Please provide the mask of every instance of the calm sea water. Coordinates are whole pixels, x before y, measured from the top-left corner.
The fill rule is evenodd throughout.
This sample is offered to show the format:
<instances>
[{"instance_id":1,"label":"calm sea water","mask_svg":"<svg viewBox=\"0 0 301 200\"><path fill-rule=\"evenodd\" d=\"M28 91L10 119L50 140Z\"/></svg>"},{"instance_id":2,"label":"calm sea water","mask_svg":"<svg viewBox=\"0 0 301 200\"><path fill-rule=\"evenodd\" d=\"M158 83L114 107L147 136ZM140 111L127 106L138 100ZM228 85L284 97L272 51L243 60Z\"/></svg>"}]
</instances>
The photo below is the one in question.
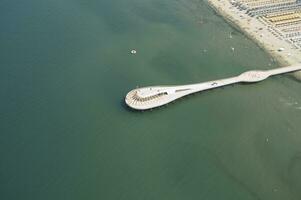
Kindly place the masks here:
<instances>
[{"instance_id":1,"label":"calm sea water","mask_svg":"<svg viewBox=\"0 0 301 200\"><path fill-rule=\"evenodd\" d=\"M269 69L277 66L272 59L252 42L230 26L201 0L89 0L15 1L1 0L0 5L0 111L0 199L7 200L61 199L142 200L181 200L185 199L228 200L254 199L289 200L301 199L301 175L301 83L289 76L275 77L261 83L252 85L236 85L191 96L162 108L147 112L133 112L124 105L123 100L126 93L137 86L194 83L236 75L248 69ZM138 53L134 55L129 54L131 49L136 49Z\"/></svg>"}]
</instances>

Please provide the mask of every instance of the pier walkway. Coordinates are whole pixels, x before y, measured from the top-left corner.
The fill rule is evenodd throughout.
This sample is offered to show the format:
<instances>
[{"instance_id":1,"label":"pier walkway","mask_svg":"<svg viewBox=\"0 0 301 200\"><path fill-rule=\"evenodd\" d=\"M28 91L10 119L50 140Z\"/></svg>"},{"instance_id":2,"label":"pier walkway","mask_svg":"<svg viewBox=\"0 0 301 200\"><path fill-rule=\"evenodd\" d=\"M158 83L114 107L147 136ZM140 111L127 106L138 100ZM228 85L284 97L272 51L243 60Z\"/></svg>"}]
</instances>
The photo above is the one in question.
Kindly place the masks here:
<instances>
[{"instance_id":1,"label":"pier walkway","mask_svg":"<svg viewBox=\"0 0 301 200\"><path fill-rule=\"evenodd\" d=\"M154 86L135 89L129 92L126 96L125 101L128 106L134 109L139 110L145 110L161 106L169 103L184 96L201 91L208 90L240 82L251 83L259 82L264 80L271 76L294 72L301 70L301 64L292 66L263 71L256 70L254 71L248 71L241 74L241 75L229 78L212 81L194 84L173 86Z\"/></svg>"}]
</instances>

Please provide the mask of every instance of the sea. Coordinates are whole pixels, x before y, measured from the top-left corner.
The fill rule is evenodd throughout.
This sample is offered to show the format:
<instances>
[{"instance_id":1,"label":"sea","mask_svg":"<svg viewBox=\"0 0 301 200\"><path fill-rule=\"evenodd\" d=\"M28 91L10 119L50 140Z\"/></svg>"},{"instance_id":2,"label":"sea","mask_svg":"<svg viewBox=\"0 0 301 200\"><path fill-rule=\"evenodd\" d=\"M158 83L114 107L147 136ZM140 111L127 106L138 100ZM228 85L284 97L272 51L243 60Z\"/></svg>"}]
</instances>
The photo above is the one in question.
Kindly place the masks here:
<instances>
[{"instance_id":1,"label":"sea","mask_svg":"<svg viewBox=\"0 0 301 200\"><path fill-rule=\"evenodd\" d=\"M203 0L31 0L21 1L1 0L0 7L0 199L4 200L147 200L301 200L301 82L290 75L277 76L256 84L239 84L192 95L160 108L142 112L129 109L124 102L125 95L134 88L155 85L174 85L195 83L235 76L247 70L261 70L279 67L276 61L238 30L232 27ZM130 54L134 48L137 54Z\"/></svg>"}]
</instances>

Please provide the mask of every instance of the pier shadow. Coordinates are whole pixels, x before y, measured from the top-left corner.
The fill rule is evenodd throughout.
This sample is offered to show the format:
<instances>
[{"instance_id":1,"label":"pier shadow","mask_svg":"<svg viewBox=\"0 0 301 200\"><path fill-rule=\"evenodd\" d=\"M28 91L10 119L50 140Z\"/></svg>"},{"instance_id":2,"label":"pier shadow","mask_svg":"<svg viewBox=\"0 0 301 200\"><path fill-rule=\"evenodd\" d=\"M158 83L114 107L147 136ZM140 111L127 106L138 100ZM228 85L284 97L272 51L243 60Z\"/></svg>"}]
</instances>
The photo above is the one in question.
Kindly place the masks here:
<instances>
[{"instance_id":1,"label":"pier shadow","mask_svg":"<svg viewBox=\"0 0 301 200\"><path fill-rule=\"evenodd\" d=\"M296 77L292 75L292 76L287 77L291 80L295 81L299 83L301 83L301 79Z\"/></svg>"},{"instance_id":2,"label":"pier shadow","mask_svg":"<svg viewBox=\"0 0 301 200\"><path fill-rule=\"evenodd\" d=\"M120 102L120 106L126 111L133 113L140 113L151 112L155 110L158 111L170 106L171 104L175 104L176 102L171 103L160 106L155 108L144 110L137 110L130 107L126 104L124 100L121 100ZM180 99L179 99L176 101L180 101Z\"/></svg>"},{"instance_id":3,"label":"pier shadow","mask_svg":"<svg viewBox=\"0 0 301 200\"><path fill-rule=\"evenodd\" d=\"M120 100L119 106L120 104L121 108L129 112L136 113L140 113L140 111L134 109L126 105L125 101L124 100Z\"/></svg>"}]
</instances>

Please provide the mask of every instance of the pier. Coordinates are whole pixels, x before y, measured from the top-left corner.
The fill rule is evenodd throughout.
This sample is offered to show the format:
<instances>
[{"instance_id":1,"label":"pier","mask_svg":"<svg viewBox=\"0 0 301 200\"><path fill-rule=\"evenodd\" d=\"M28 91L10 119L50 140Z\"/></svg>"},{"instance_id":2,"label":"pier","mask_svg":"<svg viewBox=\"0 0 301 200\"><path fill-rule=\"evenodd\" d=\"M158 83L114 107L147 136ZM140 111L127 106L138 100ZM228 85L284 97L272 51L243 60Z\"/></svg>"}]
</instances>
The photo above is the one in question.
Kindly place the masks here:
<instances>
[{"instance_id":1,"label":"pier","mask_svg":"<svg viewBox=\"0 0 301 200\"><path fill-rule=\"evenodd\" d=\"M274 69L262 71L260 70L248 71L241 74L237 76L224 79L217 80L205 82L194 84L185 85L169 86L153 86L134 89L127 94L125 100L126 104L130 107L137 110L145 110L154 108L162 106L178 99L185 96L190 94L212 89L218 88L220 87L237 83L254 83L262 81L266 79L271 76L277 75L299 71L301 70L301 64L292 66Z\"/></svg>"}]
</instances>

